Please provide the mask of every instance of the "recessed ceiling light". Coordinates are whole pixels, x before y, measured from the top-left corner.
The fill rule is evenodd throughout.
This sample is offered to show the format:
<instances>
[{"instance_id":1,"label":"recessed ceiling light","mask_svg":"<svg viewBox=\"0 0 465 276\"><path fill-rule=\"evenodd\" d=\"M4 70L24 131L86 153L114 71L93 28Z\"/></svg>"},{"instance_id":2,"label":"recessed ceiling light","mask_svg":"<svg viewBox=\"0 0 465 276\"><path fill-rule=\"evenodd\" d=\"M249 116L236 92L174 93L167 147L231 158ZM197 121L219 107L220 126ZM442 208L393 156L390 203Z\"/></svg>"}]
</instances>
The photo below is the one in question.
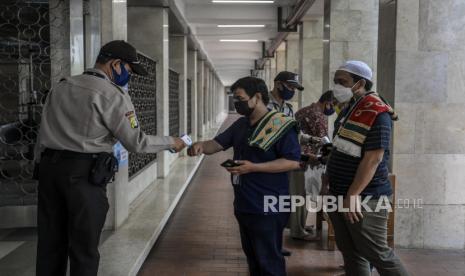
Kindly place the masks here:
<instances>
[{"instance_id":1,"label":"recessed ceiling light","mask_svg":"<svg viewBox=\"0 0 465 276\"><path fill-rule=\"evenodd\" d=\"M258 42L258 40L252 39L220 39L220 42Z\"/></svg>"},{"instance_id":2,"label":"recessed ceiling light","mask_svg":"<svg viewBox=\"0 0 465 276\"><path fill-rule=\"evenodd\" d=\"M231 0L212 0L212 3L258 3L263 4L268 3L274 3L274 1L251 1L235 0L237 1Z\"/></svg>"},{"instance_id":3,"label":"recessed ceiling light","mask_svg":"<svg viewBox=\"0 0 465 276\"><path fill-rule=\"evenodd\" d=\"M262 28L266 26L264 25L217 25L217 27L222 28Z\"/></svg>"}]
</instances>

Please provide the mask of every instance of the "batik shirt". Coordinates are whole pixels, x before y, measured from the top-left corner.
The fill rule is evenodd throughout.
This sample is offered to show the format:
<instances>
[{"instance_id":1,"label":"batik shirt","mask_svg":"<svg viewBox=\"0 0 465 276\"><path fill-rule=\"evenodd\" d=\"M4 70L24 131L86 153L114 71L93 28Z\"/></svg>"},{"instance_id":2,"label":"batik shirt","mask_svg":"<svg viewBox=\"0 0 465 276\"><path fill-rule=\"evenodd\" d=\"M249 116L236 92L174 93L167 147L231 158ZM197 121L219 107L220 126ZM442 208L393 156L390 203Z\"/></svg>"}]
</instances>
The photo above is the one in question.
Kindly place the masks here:
<instances>
[{"instance_id":1,"label":"batik shirt","mask_svg":"<svg viewBox=\"0 0 465 276\"><path fill-rule=\"evenodd\" d=\"M323 113L320 107L315 103L303 108L297 111L294 118L298 121L301 130L304 133L311 136L321 138L328 135L328 122L327 118ZM302 145L302 153L307 155L312 154L318 154L318 145L314 143L309 143Z\"/></svg>"}]
</instances>

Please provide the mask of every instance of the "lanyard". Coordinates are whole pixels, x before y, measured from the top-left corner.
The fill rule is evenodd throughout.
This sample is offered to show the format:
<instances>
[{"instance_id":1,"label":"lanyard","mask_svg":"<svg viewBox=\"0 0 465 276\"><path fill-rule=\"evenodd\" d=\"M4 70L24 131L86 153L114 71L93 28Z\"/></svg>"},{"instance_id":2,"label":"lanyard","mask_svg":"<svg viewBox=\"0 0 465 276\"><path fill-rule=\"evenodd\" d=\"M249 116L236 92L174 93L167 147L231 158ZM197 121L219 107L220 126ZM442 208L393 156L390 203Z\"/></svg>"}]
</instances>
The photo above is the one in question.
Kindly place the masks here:
<instances>
[{"instance_id":1,"label":"lanyard","mask_svg":"<svg viewBox=\"0 0 465 276\"><path fill-rule=\"evenodd\" d=\"M105 79L107 78L103 75L99 73L90 71L86 71L84 72L83 73L83 74L90 75L100 78Z\"/></svg>"}]
</instances>

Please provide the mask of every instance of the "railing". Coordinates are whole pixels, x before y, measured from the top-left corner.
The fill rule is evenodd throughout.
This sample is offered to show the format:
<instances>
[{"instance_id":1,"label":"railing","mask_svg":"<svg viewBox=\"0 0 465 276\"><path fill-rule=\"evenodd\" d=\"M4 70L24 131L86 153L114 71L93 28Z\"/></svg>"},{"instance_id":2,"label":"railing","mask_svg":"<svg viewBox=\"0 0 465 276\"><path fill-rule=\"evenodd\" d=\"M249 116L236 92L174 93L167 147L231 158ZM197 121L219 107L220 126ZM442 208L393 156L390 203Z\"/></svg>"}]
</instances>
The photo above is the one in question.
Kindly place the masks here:
<instances>
[{"instance_id":1,"label":"railing","mask_svg":"<svg viewBox=\"0 0 465 276\"><path fill-rule=\"evenodd\" d=\"M190 79L187 79L187 132L188 134L192 134L192 83Z\"/></svg>"},{"instance_id":2,"label":"railing","mask_svg":"<svg viewBox=\"0 0 465 276\"><path fill-rule=\"evenodd\" d=\"M141 130L150 135L157 135L157 130L156 91L156 62L150 58L144 55L139 53L138 58L143 66L147 69L149 75L145 76L133 75L128 86L129 90L128 91L131 97L139 123ZM134 175L156 159L157 155L153 153L129 153L129 177Z\"/></svg>"},{"instance_id":3,"label":"railing","mask_svg":"<svg viewBox=\"0 0 465 276\"><path fill-rule=\"evenodd\" d=\"M179 95L179 74L173 70L169 70L169 136L179 136L179 127L180 117L179 100L180 102Z\"/></svg>"}]
</instances>

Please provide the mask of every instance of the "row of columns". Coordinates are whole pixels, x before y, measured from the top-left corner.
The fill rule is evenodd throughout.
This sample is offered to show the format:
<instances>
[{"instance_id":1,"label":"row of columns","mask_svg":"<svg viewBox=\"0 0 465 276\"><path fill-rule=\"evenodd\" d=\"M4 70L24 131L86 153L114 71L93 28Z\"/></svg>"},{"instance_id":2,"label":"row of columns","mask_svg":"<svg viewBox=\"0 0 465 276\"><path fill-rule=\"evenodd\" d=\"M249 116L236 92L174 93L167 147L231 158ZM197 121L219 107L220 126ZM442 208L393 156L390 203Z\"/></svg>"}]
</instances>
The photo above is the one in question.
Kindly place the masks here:
<instances>
[{"instance_id":1,"label":"row of columns","mask_svg":"<svg viewBox=\"0 0 465 276\"><path fill-rule=\"evenodd\" d=\"M334 72L347 60L362 60L373 69L374 90L378 92L392 104L398 112L400 120L394 123L392 154L392 171L397 177L396 197L400 200L396 210L395 241L400 246L416 248L444 248L465 249L465 190L459 187L465 180L465 175L462 169L465 165L465 123L458 119L464 113L465 101L465 68L465 33L462 27L465 23L465 2L458 0L435 1L431 0L368 0L336 1L325 0L324 16L305 16L297 33L290 34L273 58L268 58L263 69L254 71L255 75L263 77L271 89L273 76L279 71L286 70L300 74L305 90L293 99L294 108L300 108L315 102L324 91L332 88ZM328 126L332 129L333 117Z\"/></svg>"},{"instance_id":2,"label":"row of columns","mask_svg":"<svg viewBox=\"0 0 465 276\"><path fill-rule=\"evenodd\" d=\"M142 1L118 1L106 0L96 1L72 0L50 0L50 6L55 8L50 10L51 47L52 83L64 76L81 74L86 67L92 67L101 45L113 40L125 40L133 45L143 54L156 61L156 89L157 135L169 136L169 69L179 72L179 134L190 134L194 141L206 136L212 126L216 126L226 113L224 101L225 95L224 88L212 66L198 50L189 47L187 35L170 33L169 23L178 19L169 17L173 15L168 8L146 3ZM105 228L116 228L121 226L129 215L129 205L157 178L164 178L170 173L173 163L180 156L166 151L158 153L156 163L151 164L129 180L127 163L120 166L116 181L108 186L110 209ZM191 94L191 105L188 109L188 90ZM191 133L188 133L188 119L192 122ZM189 90L187 78L191 80ZM83 5L90 5L86 9Z\"/></svg>"},{"instance_id":3,"label":"row of columns","mask_svg":"<svg viewBox=\"0 0 465 276\"><path fill-rule=\"evenodd\" d=\"M188 117L192 123L192 133L189 133L194 140L203 137L206 132L219 121L224 113L224 89L216 73L208 61L202 58L199 51L188 47L188 37L183 34L169 34L169 9L155 6L145 5L141 6L131 5L128 9L128 42L132 43L137 49L157 61L157 131L159 135L168 135L169 127L168 115L169 105L169 69L179 73L180 113L180 134L187 134ZM177 156L163 151L158 156L158 177L164 177L170 172L170 167ZM188 90L192 93L191 114L187 114L188 110ZM190 78L190 90L187 86Z\"/></svg>"}]
</instances>

